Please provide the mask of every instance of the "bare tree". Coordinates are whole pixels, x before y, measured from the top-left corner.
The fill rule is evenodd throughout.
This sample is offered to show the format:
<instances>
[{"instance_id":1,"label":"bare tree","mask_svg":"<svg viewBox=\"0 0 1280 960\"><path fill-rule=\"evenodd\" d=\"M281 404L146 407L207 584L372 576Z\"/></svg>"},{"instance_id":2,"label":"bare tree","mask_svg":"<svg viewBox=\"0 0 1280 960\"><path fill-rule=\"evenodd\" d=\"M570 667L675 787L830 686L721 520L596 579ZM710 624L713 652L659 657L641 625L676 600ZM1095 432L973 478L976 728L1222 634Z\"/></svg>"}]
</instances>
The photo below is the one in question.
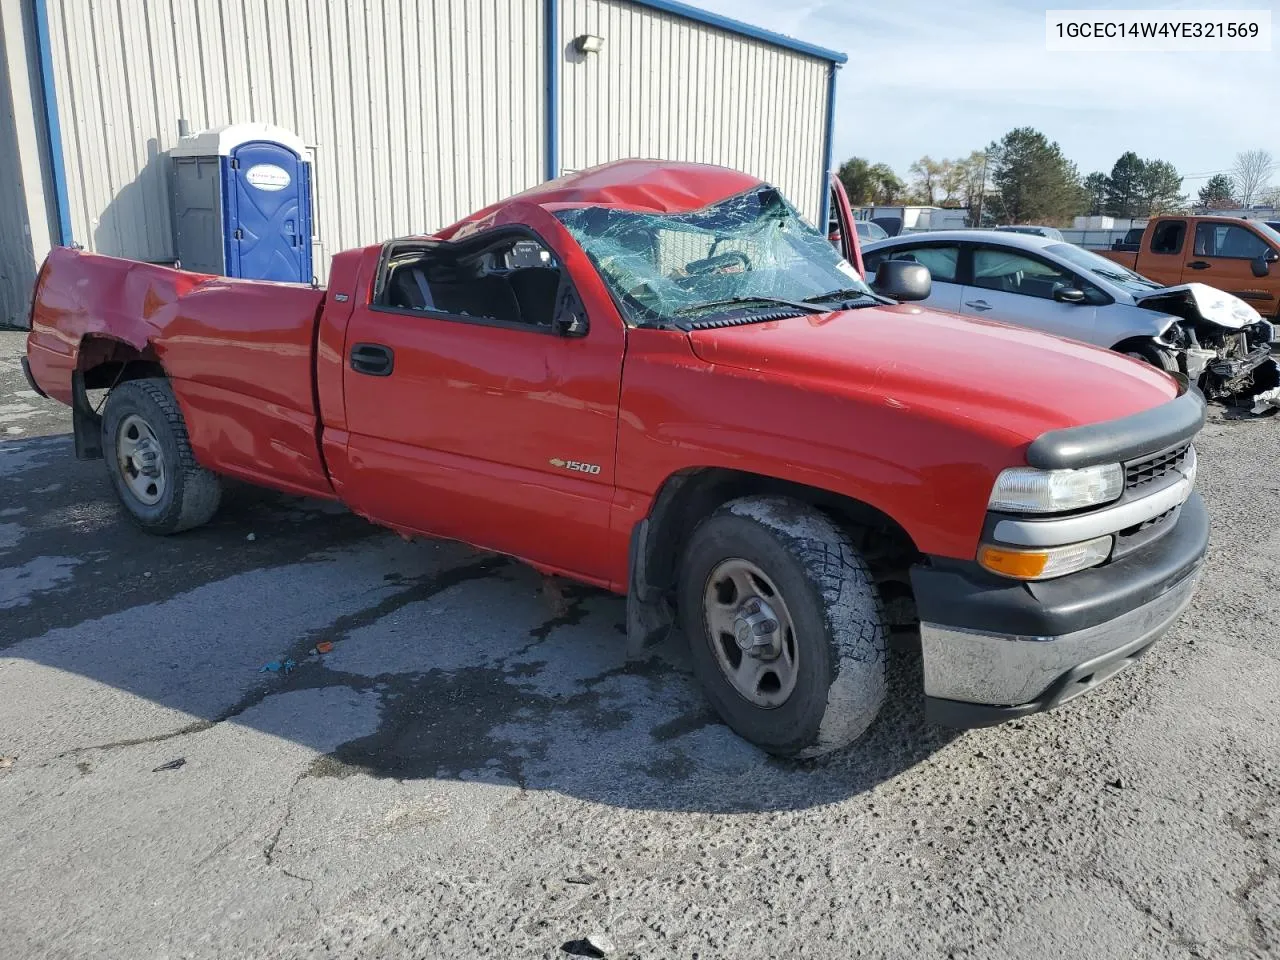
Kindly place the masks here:
<instances>
[{"instance_id":1,"label":"bare tree","mask_svg":"<svg viewBox=\"0 0 1280 960\"><path fill-rule=\"evenodd\" d=\"M1238 153L1232 171L1232 177L1237 189L1237 199L1241 206L1249 207L1268 184L1275 165L1272 155L1266 150L1258 149Z\"/></svg>"}]
</instances>

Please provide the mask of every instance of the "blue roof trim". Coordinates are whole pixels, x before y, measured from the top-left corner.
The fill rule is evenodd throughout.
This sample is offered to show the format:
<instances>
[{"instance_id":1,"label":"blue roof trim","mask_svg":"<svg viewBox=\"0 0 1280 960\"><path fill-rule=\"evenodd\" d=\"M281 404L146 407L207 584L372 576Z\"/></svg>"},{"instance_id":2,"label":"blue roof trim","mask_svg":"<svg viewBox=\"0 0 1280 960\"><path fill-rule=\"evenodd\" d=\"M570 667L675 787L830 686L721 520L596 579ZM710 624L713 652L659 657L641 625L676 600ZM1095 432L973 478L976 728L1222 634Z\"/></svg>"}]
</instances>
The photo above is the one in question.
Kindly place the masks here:
<instances>
[{"instance_id":1,"label":"blue roof trim","mask_svg":"<svg viewBox=\"0 0 1280 960\"><path fill-rule=\"evenodd\" d=\"M72 244L73 238L63 152L57 97L54 82L53 65L46 0L34 0L34 15L37 38L37 58L39 62L52 187L55 210L58 219L59 245L68 246Z\"/></svg>"},{"instance_id":2,"label":"blue roof trim","mask_svg":"<svg viewBox=\"0 0 1280 960\"><path fill-rule=\"evenodd\" d=\"M808 43L736 20L706 11L677 0L630 0L635 4L679 16L813 57L844 65L848 59L846 54Z\"/></svg>"}]
</instances>

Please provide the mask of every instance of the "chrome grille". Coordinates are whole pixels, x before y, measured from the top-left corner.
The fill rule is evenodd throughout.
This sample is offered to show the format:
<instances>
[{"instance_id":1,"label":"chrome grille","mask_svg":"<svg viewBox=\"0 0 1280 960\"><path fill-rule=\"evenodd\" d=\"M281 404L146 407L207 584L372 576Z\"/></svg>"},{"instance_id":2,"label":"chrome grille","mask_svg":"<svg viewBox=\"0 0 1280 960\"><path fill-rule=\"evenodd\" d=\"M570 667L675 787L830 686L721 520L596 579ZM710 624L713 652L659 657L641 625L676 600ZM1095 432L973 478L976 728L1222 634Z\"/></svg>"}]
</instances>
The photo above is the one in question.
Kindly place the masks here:
<instances>
[{"instance_id":1,"label":"chrome grille","mask_svg":"<svg viewBox=\"0 0 1280 960\"><path fill-rule=\"evenodd\" d=\"M1126 490L1131 491L1162 478L1171 472L1179 468L1186 462L1191 446L1190 441L1142 459L1125 464Z\"/></svg>"}]
</instances>

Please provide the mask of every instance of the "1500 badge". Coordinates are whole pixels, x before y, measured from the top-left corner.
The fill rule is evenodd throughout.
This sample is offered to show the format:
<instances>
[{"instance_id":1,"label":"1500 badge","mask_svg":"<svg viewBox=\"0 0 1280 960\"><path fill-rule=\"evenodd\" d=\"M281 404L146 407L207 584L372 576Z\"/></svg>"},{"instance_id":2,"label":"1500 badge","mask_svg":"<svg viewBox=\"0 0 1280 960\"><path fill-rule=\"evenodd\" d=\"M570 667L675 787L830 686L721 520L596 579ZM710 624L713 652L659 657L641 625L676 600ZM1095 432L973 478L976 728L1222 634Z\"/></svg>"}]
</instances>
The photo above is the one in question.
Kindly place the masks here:
<instances>
[{"instance_id":1,"label":"1500 badge","mask_svg":"<svg viewBox=\"0 0 1280 960\"><path fill-rule=\"evenodd\" d=\"M552 466L591 475L598 475L601 471L600 465L591 464L570 460L565 460L558 458L552 458L548 461Z\"/></svg>"}]
</instances>

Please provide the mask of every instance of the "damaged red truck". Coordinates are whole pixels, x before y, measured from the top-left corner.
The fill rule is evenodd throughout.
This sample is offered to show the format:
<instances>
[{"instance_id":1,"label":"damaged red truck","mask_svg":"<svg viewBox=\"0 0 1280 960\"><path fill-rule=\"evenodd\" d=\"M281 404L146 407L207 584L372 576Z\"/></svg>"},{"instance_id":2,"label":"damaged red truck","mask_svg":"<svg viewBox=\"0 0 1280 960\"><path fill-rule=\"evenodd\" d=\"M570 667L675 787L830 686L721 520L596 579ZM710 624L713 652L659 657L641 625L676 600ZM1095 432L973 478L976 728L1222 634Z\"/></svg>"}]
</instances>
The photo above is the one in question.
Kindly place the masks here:
<instances>
[{"instance_id":1,"label":"damaged red truck","mask_svg":"<svg viewBox=\"0 0 1280 960\"><path fill-rule=\"evenodd\" d=\"M867 285L851 229L844 257L773 188L747 175L710 166L624 161L554 180L482 211L432 237L400 239L335 256L327 290L204 276L60 248L51 253L36 284L26 366L35 389L72 406L77 455L102 458L125 510L147 530L171 534L207 522L217 507L222 476L334 501L400 533L451 538L519 558L537 568L627 595L628 634L635 645L678 622L706 695L732 729L774 754L811 757L855 740L873 721L885 697L889 635L920 638L928 716L958 726L984 725L1055 707L1135 661L1192 600L1208 538L1206 509L1193 487L1203 399L1182 381L1127 357L1023 329L918 308L930 281L922 265L887 261ZM109 389L99 418L87 392Z\"/></svg>"}]
</instances>

